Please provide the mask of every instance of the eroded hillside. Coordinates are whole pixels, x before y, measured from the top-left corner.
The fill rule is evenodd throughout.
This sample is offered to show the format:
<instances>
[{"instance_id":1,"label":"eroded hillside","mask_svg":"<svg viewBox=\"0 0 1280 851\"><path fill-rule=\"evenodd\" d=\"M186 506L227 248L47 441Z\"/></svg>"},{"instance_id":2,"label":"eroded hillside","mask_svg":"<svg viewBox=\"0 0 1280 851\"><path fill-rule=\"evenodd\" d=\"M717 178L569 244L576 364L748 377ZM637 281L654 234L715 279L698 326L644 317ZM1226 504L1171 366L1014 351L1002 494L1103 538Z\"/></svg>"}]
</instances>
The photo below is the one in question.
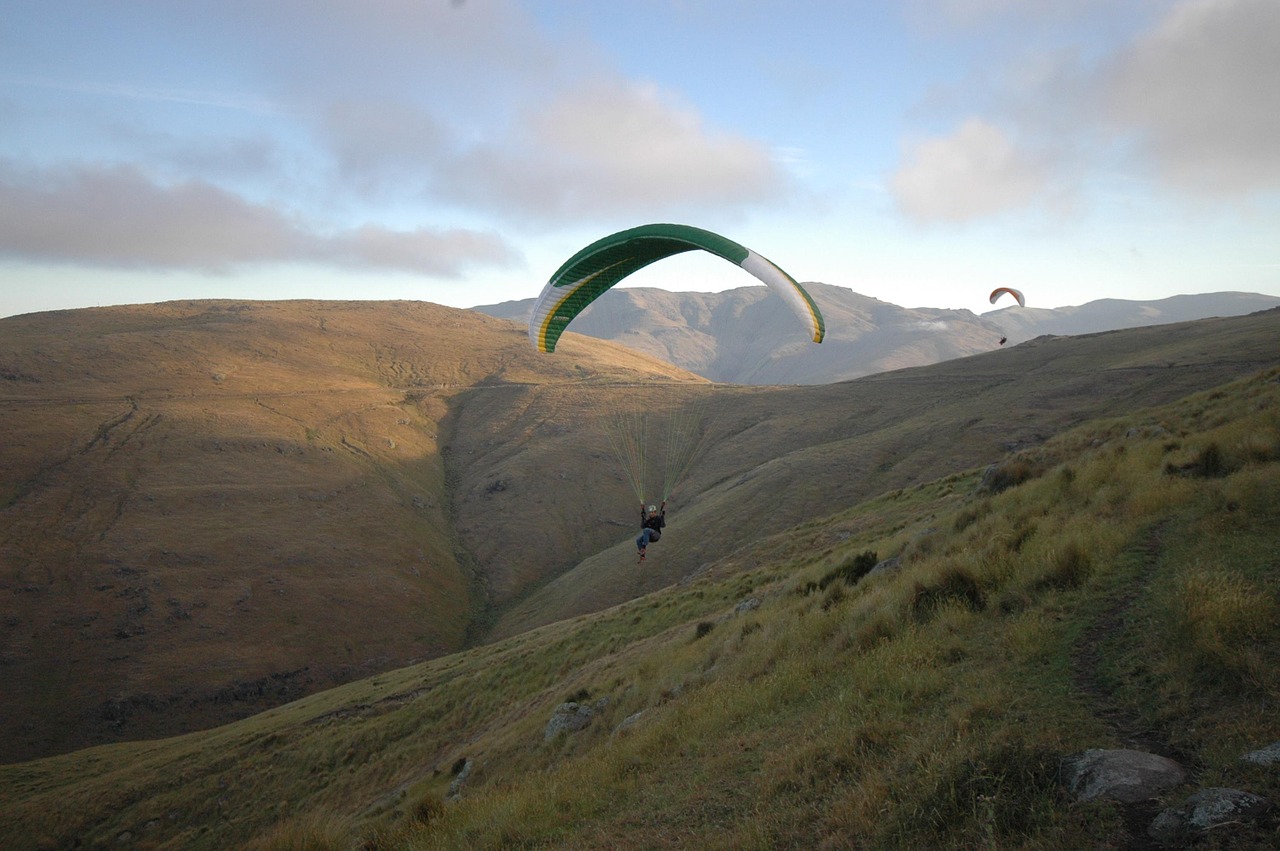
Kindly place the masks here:
<instances>
[{"instance_id":1,"label":"eroded hillside","mask_svg":"<svg viewBox=\"0 0 1280 851\"><path fill-rule=\"evenodd\" d=\"M0 760L20 759L112 740L168 734L229 720L350 679L461 648L475 613L486 606L483 578L455 534L444 456L451 400L461 391L483 383L558 382L585 370L627 378L685 374L617 348L578 349L570 339L566 359L539 358L515 327L477 314L418 303L192 302L37 314L0 321L0 588L3 592L0 650L6 686L0 693Z\"/></svg>"}]
</instances>

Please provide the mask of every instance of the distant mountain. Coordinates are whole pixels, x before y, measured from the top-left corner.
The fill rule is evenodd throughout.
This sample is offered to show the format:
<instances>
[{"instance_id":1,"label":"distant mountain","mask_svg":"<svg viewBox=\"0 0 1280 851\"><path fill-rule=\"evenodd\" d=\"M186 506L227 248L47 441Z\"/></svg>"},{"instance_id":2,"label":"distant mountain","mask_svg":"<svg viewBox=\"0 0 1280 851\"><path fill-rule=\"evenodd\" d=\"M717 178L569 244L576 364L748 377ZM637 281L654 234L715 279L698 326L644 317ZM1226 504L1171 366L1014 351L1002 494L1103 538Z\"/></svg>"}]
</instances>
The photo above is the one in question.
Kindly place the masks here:
<instances>
[{"instance_id":1,"label":"distant mountain","mask_svg":"<svg viewBox=\"0 0 1280 851\"><path fill-rule=\"evenodd\" d=\"M1014 344L1046 334L1064 336L1165 324L1215 317L1239 316L1280 306L1280 298L1260 294L1239 292L1220 292L1203 294L1181 295L1155 301L1137 301L1118 299L1101 299L1078 306L1045 309L1012 307L985 314L984 318L995 322L1009 336L1008 344Z\"/></svg>"},{"instance_id":2,"label":"distant mountain","mask_svg":"<svg viewBox=\"0 0 1280 851\"><path fill-rule=\"evenodd\" d=\"M718 382L744 384L825 384L901 368L927 365L999 348L1001 337L1008 336L1007 346L1047 334L1063 336L1243 314L1280 306L1280 297L1234 292L1178 296L1157 301L1100 300L1080 306L1051 309L1007 308L978 316L967 310L905 308L855 293L847 288L817 283L804 283L824 314L828 336L822 345L809 344L786 305L762 285L715 293L673 292L650 288L615 289L604 294L573 323L572 330L588 336L612 340ZM489 316L526 322L534 298L472 308Z\"/></svg>"}]
</instances>

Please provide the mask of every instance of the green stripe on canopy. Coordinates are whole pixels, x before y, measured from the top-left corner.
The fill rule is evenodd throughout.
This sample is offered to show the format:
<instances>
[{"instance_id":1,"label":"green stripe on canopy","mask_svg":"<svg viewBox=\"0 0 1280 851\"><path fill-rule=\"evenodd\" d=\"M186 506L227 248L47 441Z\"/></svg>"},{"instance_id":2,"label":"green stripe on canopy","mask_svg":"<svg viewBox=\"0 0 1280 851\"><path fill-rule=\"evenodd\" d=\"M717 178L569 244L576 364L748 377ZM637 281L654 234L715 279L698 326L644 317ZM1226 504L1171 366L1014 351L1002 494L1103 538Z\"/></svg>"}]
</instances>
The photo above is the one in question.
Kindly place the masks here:
<instances>
[{"instance_id":1,"label":"green stripe on canopy","mask_svg":"<svg viewBox=\"0 0 1280 851\"><path fill-rule=\"evenodd\" d=\"M536 301L530 319L529 332L532 343L541 351L552 352L561 334L572 320L594 300L623 279L653 262L692 250L705 250L744 268L778 292L809 327L815 342L821 342L824 332L822 317L812 299L797 282L774 264L737 243L715 233L691 226L675 224L650 224L622 231L599 240L577 252L556 271Z\"/></svg>"}]
</instances>

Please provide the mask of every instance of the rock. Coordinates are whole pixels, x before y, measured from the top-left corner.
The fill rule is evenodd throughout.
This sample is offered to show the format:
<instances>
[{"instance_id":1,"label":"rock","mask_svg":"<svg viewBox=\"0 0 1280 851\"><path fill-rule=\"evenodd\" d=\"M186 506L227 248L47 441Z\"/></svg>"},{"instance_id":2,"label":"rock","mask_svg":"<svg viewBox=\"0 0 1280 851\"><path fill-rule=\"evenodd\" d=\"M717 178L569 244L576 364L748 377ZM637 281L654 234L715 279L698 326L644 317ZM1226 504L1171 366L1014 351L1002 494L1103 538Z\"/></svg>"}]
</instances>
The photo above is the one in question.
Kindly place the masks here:
<instances>
[{"instance_id":1,"label":"rock","mask_svg":"<svg viewBox=\"0 0 1280 851\"><path fill-rule=\"evenodd\" d=\"M455 801L460 798L462 787L471 772L473 765L473 761L468 758L464 758L462 766L455 775L448 788L447 795L447 799Z\"/></svg>"},{"instance_id":2,"label":"rock","mask_svg":"<svg viewBox=\"0 0 1280 851\"><path fill-rule=\"evenodd\" d=\"M585 728L591 723L594 712L593 707L573 702L567 702L559 705L553 713L544 730L544 741L550 741L563 731L570 732L575 732Z\"/></svg>"},{"instance_id":3,"label":"rock","mask_svg":"<svg viewBox=\"0 0 1280 851\"><path fill-rule=\"evenodd\" d=\"M1125 749L1091 749L1066 758L1062 771L1062 779L1068 789L1082 801L1105 797L1124 803L1133 803L1153 799L1163 792L1183 782L1187 773L1178 763L1167 758L1144 752Z\"/></svg>"},{"instance_id":4,"label":"rock","mask_svg":"<svg viewBox=\"0 0 1280 851\"><path fill-rule=\"evenodd\" d=\"M1204 832L1231 823L1255 821L1269 811L1271 805L1268 800L1257 795L1239 790L1224 788L1206 788L1192 795L1179 807L1166 809L1159 814L1148 829L1148 835L1165 845L1179 842L1192 832Z\"/></svg>"},{"instance_id":5,"label":"rock","mask_svg":"<svg viewBox=\"0 0 1280 851\"><path fill-rule=\"evenodd\" d=\"M734 610L735 614L740 615L759 608L761 604L759 599L755 598L747 598L737 604Z\"/></svg>"},{"instance_id":6,"label":"rock","mask_svg":"<svg viewBox=\"0 0 1280 851\"><path fill-rule=\"evenodd\" d=\"M1147 426L1132 427L1126 431L1125 437L1130 439L1135 438L1143 438L1164 437L1169 435L1168 430L1162 426L1158 425L1145 425Z\"/></svg>"},{"instance_id":7,"label":"rock","mask_svg":"<svg viewBox=\"0 0 1280 851\"><path fill-rule=\"evenodd\" d=\"M1268 746L1259 750L1253 751L1242 756L1241 760L1263 765L1274 765L1280 762L1280 742L1276 742Z\"/></svg>"},{"instance_id":8,"label":"rock","mask_svg":"<svg viewBox=\"0 0 1280 851\"><path fill-rule=\"evenodd\" d=\"M621 722L615 730L615 733L629 728L635 725L639 721L645 711L641 710L630 715Z\"/></svg>"},{"instance_id":9,"label":"rock","mask_svg":"<svg viewBox=\"0 0 1280 851\"><path fill-rule=\"evenodd\" d=\"M892 572L902 567L899 556L894 556L879 562L865 575L868 577L875 576L880 574Z\"/></svg>"}]
</instances>

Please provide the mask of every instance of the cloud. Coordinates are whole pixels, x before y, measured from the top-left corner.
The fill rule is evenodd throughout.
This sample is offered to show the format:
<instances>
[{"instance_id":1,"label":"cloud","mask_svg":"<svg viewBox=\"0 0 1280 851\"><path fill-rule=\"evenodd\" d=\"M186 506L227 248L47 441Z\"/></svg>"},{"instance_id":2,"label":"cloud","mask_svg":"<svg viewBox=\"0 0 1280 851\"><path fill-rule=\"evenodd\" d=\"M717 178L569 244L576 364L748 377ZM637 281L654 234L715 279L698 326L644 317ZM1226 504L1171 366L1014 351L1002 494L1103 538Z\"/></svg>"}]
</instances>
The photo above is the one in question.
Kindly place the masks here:
<instances>
[{"instance_id":1,"label":"cloud","mask_svg":"<svg viewBox=\"0 0 1280 851\"><path fill-rule=\"evenodd\" d=\"M432 180L432 176L451 167L450 158L456 146L455 132L427 112L411 104L385 101L344 101L331 104L324 110L321 120L322 141L335 161L337 184L368 197L396 194L412 196L424 194Z\"/></svg>"},{"instance_id":2,"label":"cloud","mask_svg":"<svg viewBox=\"0 0 1280 851\"><path fill-rule=\"evenodd\" d=\"M667 215L692 209L739 207L777 201L790 187L779 154L747 138L707 127L696 111L654 86L613 79L550 94L541 106L528 108L503 130L472 137L443 117L407 102L335 102L324 113L318 127L322 145L332 153L337 183L366 197L400 196L519 221L593 219L600 216Z\"/></svg>"},{"instance_id":3,"label":"cloud","mask_svg":"<svg viewBox=\"0 0 1280 851\"><path fill-rule=\"evenodd\" d=\"M461 154L451 168L438 174L435 189L447 198L494 212L563 219L635 214L666 215L679 210L756 205L776 200L788 190L787 177L770 150L753 140L707 127L696 111L651 85L615 80L599 81L560 94L540 110L526 112L505 138L495 143L477 145Z\"/></svg>"},{"instance_id":4,"label":"cloud","mask_svg":"<svg viewBox=\"0 0 1280 851\"><path fill-rule=\"evenodd\" d=\"M1058 26L1105 9L1114 15L1114 0L1074 0L1066 4L1058 0L908 0L903 5L905 17L912 25L925 30L968 29L1013 27L1039 29L1046 25Z\"/></svg>"},{"instance_id":5,"label":"cloud","mask_svg":"<svg viewBox=\"0 0 1280 851\"><path fill-rule=\"evenodd\" d=\"M12 77L3 81L11 85L26 86L114 98L211 107L256 113L271 114L282 112L280 105L265 98L252 94L211 90L179 89L166 86L147 86L136 84L81 80L63 80L48 78Z\"/></svg>"},{"instance_id":6,"label":"cloud","mask_svg":"<svg viewBox=\"0 0 1280 851\"><path fill-rule=\"evenodd\" d=\"M903 164L891 178L891 192L900 209L916 221L964 222L1031 205L1049 180L1046 163L1019 150L1001 129L979 118L968 118L951 136L926 139L909 147Z\"/></svg>"},{"instance_id":7,"label":"cloud","mask_svg":"<svg viewBox=\"0 0 1280 851\"><path fill-rule=\"evenodd\" d=\"M1098 118L1118 132L1133 134L1138 158L1153 162L1161 178L1180 189L1211 196L1228 196L1280 189L1280 5L1275 0L1187 0L1176 5L1160 23L1129 46L1104 68L1097 82L1104 111Z\"/></svg>"},{"instance_id":8,"label":"cloud","mask_svg":"<svg viewBox=\"0 0 1280 851\"><path fill-rule=\"evenodd\" d=\"M908 325L910 329L929 332L938 331L946 331L949 327L949 323L943 320L918 320Z\"/></svg>"},{"instance_id":9,"label":"cloud","mask_svg":"<svg viewBox=\"0 0 1280 851\"><path fill-rule=\"evenodd\" d=\"M1046 2L1012 5L1009 0L920 0L908 7L923 21L926 8L949 25L1003 34L999 43L1037 45L986 58L981 70L961 85L933 90L916 117L937 120L958 111L969 116L950 133L903 145L902 161L889 184L900 211L922 222L964 222L1028 207L1073 208L1091 173L1122 173L1152 178L1152 188L1200 198L1230 200L1276 192L1280 185L1280 73L1280 4L1272 0L1178 0L1154 6L1155 16L1115 15L1113 4L1070 4L1072 21L1057 43L1038 41L1061 31L1046 24L1058 13ZM1008 33L1025 31L1025 38L1008 38Z\"/></svg>"},{"instance_id":10,"label":"cloud","mask_svg":"<svg viewBox=\"0 0 1280 851\"><path fill-rule=\"evenodd\" d=\"M440 0L277 0L195 0L184 5L127 6L109 17L117 37L103 42L77 29L55 48L64 61L40 63L26 71L44 92L20 92L30 127L18 144L0 144L0 153L76 172L83 161L132 163L170 204L196 189L238 202L244 218L260 218L261 239L297 240L302 227L267 207L253 208L245 200L286 199L289 210L323 206L322 216L336 218L383 209L398 219L410 210L442 225L484 217L518 229L613 218L695 216L775 203L794 188L783 155L742 134L712 124L673 91L621 78L611 58L581 30L546 29L522 3L506 0L453 4ZM30 5L29 17L50 29L74 9L69 0ZM227 240L228 265L272 250L247 239ZM34 159L32 141L57 135L58 144ZM52 111L32 96L47 93L58 110ZM200 264L217 263L213 243ZM100 245L92 254L110 258L113 249Z\"/></svg>"},{"instance_id":11,"label":"cloud","mask_svg":"<svg viewBox=\"0 0 1280 851\"><path fill-rule=\"evenodd\" d=\"M0 256L23 260L111 268L179 269L223 272L243 266L304 262L352 268L402 271L436 277L454 277L470 266L509 266L519 261L518 254L495 235L460 229L399 231L372 225L329 233L269 206L253 203L211 184L193 179L171 185L157 185L135 168L124 166L83 166L53 170L24 170L0 163Z\"/></svg>"}]
</instances>

